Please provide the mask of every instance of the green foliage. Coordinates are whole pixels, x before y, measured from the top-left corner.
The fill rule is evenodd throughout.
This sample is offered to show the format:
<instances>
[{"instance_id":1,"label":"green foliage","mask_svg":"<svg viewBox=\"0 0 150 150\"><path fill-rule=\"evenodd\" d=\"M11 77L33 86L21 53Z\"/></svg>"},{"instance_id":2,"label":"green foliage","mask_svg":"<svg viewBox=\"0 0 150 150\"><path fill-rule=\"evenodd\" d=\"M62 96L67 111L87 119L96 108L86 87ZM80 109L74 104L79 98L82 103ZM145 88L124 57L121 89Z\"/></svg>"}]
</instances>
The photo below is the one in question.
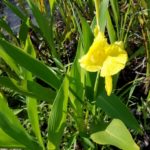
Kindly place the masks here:
<instances>
[{"instance_id":1,"label":"green foliage","mask_svg":"<svg viewBox=\"0 0 150 150\"><path fill-rule=\"evenodd\" d=\"M118 119L113 119L109 124L104 126L105 125L101 125L106 129L102 129L99 131L91 134L91 139L95 142L99 144L108 144L113 145L121 149L126 150L139 150L139 148L134 142L129 132L124 124Z\"/></svg>"},{"instance_id":2,"label":"green foliage","mask_svg":"<svg viewBox=\"0 0 150 150\"><path fill-rule=\"evenodd\" d=\"M1 134L0 141L0 146L1 148L6 147L15 148L19 147L17 148L24 148L24 146L18 142L16 141L5 133L1 128L0 130L0 136Z\"/></svg>"},{"instance_id":3,"label":"green foliage","mask_svg":"<svg viewBox=\"0 0 150 150\"><path fill-rule=\"evenodd\" d=\"M19 29L19 33L15 34L5 19L0 19L0 83L1 88L0 103L0 148L14 148L43 150L48 149L72 149L76 147L83 149L99 149L98 144L103 145L112 145L125 150L139 150L138 146L134 141L127 127L138 134L143 134L139 123L131 112L132 106L129 105L132 100L136 85L131 85L131 83L126 83L129 87L125 85L122 87L119 86L120 81L119 74L115 77L115 88L111 96L107 96L104 91L104 79L100 78L99 73L91 73L84 70L80 67L79 59L87 53L94 39L94 33L97 21L99 29L104 32L108 38L108 42L112 43L121 40L125 43L125 48L129 48L130 31L132 28L133 20L137 15L132 15L129 21L129 16L137 9L132 6L133 1L127 2L128 6L125 12L122 12L122 1L114 0L93 0L84 1L67 0L63 1L59 0L49 0L48 4L41 0L37 1L31 0L27 0L28 5L30 12L24 10L20 11L21 9L6 0L2 2L16 15L20 18L22 22ZM25 98L25 108L31 129L30 135L25 129L19 120L19 113L14 114L15 110L12 110L7 102L3 88L7 88L24 96ZM141 10L143 14L138 17L142 31L142 35L145 43L135 52L129 52L129 65L135 57L146 55L147 60L149 60L149 33L147 17L149 11L146 16ZM67 54L72 51L69 44L74 40L77 45L73 62ZM148 106L150 97L149 85L147 81L147 100L146 105L142 105L141 109L146 116L148 113L146 107ZM46 100L47 108L45 116L39 112L42 108ZM149 61L146 63L146 78L149 82ZM144 0L141 5L146 9L149 8L149 1ZM49 63L44 64L40 55L43 53ZM94 15L94 2L98 2L96 8L96 18ZM36 23L29 18L29 12L34 17ZM61 56L65 56L68 61L64 63ZM43 128L41 119L46 124ZM143 127L147 127L146 119ZM144 38L145 32L148 39ZM138 78L141 75L138 75L134 78ZM117 92L119 87L121 90ZM132 133L134 137L137 135Z\"/></svg>"},{"instance_id":4,"label":"green foliage","mask_svg":"<svg viewBox=\"0 0 150 150\"><path fill-rule=\"evenodd\" d=\"M69 81L66 76L57 94L53 104L52 107L49 118L48 125L48 144L47 146L48 150L53 149L59 149L59 144L60 146L62 136L64 131L64 129L66 125L66 121L67 111L68 103L69 85Z\"/></svg>"},{"instance_id":5,"label":"green foliage","mask_svg":"<svg viewBox=\"0 0 150 150\"><path fill-rule=\"evenodd\" d=\"M22 126L19 121L13 113L9 108L7 105L6 101L5 100L1 94L0 97L0 115L1 119L0 123L0 127L4 132L17 141L21 144L25 146L30 149L34 148L33 147L40 150L41 149L42 149L40 145L28 134Z\"/></svg>"},{"instance_id":6,"label":"green foliage","mask_svg":"<svg viewBox=\"0 0 150 150\"><path fill-rule=\"evenodd\" d=\"M98 96L96 100L96 102L97 106L98 106L104 110L108 115L114 118L117 118L121 120L129 127L138 131L140 131L140 127L137 121L133 116L126 106L123 104L119 98L120 97L118 97L113 94L112 95L108 97L105 92L104 94L104 92L99 95Z\"/></svg>"},{"instance_id":7,"label":"green foliage","mask_svg":"<svg viewBox=\"0 0 150 150\"><path fill-rule=\"evenodd\" d=\"M50 68L49 68L37 60L33 58L29 55L23 52L24 51L17 47L16 47L11 44L10 44L4 40L0 39L0 43L1 43L0 47L2 52L6 55L8 55L9 56L5 58L7 58L11 57L14 60L20 65L33 73L33 74L42 79L54 88L57 90L60 84L60 80L55 72ZM15 66L13 67L12 65L12 69L17 70ZM14 64L16 64L10 62L9 65ZM7 60L6 62L8 62Z\"/></svg>"}]
</instances>

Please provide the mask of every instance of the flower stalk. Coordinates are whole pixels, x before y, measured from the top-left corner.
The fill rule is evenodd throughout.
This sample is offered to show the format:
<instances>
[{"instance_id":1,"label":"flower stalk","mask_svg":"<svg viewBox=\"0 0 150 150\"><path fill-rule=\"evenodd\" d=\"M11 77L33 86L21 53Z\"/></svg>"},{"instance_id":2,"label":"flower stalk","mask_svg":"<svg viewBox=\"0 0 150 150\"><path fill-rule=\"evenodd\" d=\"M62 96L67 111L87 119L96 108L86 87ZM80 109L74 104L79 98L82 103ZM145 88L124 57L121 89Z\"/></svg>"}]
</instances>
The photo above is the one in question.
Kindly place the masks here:
<instances>
[{"instance_id":1,"label":"flower stalk","mask_svg":"<svg viewBox=\"0 0 150 150\"><path fill-rule=\"evenodd\" d=\"M99 21L100 17L100 0L95 0L95 4L96 12L96 18L98 30L100 31Z\"/></svg>"}]
</instances>

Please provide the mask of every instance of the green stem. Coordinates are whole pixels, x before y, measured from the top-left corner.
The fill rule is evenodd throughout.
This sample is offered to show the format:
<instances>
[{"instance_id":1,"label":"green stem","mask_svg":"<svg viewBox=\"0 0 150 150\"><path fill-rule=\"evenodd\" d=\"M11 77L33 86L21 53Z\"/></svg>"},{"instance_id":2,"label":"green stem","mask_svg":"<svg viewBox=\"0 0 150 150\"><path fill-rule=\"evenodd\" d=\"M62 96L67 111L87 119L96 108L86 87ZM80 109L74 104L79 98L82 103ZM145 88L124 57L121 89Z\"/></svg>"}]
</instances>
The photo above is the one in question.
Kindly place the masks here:
<instances>
[{"instance_id":1,"label":"green stem","mask_svg":"<svg viewBox=\"0 0 150 150\"><path fill-rule=\"evenodd\" d=\"M99 22L100 16L100 0L95 0L96 16L97 24L98 29L100 29L99 23L100 21Z\"/></svg>"},{"instance_id":2,"label":"green stem","mask_svg":"<svg viewBox=\"0 0 150 150\"><path fill-rule=\"evenodd\" d=\"M97 74L94 87L94 102L96 100L98 87L99 79L100 76L98 71ZM92 112L95 117L96 114L96 104L94 103L93 105Z\"/></svg>"},{"instance_id":3,"label":"green stem","mask_svg":"<svg viewBox=\"0 0 150 150\"><path fill-rule=\"evenodd\" d=\"M99 81L99 78L100 76L98 71L97 74L94 87L94 101L97 96L98 85Z\"/></svg>"}]
</instances>

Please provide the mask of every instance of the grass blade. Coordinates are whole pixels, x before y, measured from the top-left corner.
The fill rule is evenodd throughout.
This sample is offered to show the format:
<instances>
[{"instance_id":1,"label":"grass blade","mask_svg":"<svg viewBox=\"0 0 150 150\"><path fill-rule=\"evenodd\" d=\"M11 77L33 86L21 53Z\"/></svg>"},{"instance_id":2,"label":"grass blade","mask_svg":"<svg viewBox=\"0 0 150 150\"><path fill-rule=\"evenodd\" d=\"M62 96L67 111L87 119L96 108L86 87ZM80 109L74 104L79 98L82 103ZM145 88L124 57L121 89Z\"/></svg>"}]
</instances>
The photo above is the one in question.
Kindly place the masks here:
<instances>
[{"instance_id":1,"label":"grass blade","mask_svg":"<svg viewBox=\"0 0 150 150\"><path fill-rule=\"evenodd\" d=\"M112 9L114 15L113 15L116 25L117 26L118 26L119 16L119 11L118 4L118 0L110 0L110 2Z\"/></svg>"}]
</instances>

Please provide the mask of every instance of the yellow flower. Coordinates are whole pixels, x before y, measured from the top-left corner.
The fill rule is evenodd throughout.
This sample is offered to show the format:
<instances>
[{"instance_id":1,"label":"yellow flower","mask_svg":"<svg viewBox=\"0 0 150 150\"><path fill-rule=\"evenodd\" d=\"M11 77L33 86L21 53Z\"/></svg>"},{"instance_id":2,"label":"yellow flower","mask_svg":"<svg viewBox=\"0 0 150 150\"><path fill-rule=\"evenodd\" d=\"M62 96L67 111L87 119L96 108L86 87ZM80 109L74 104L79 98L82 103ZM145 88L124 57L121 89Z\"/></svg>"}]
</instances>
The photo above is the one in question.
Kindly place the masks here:
<instances>
[{"instance_id":1,"label":"yellow flower","mask_svg":"<svg viewBox=\"0 0 150 150\"><path fill-rule=\"evenodd\" d=\"M105 37L103 33L99 32L97 36L95 37L94 41L89 50L87 54L85 55L79 60L80 64L81 67L88 71L93 72L101 71L100 74L101 77L105 77L105 88L108 96L109 95L110 95L112 91L112 75L117 74L120 70L124 68L127 61L127 54L125 50L123 48L123 43L121 42L116 42L112 44L111 45L107 43L107 39Z\"/></svg>"},{"instance_id":2,"label":"yellow flower","mask_svg":"<svg viewBox=\"0 0 150 150\"><path fill-rule=\"evenodd\" d=\"M105 52L105 48L108 47L107 39L104 37L103 33L99 32L99 33L94 40L94 41L89 50L87 54L85 55L79 60L81 67L88 71L93 72L99 71L101 68L105 59L106 59L105 56L106 58Z\"/></svg>"}]
</instances>

